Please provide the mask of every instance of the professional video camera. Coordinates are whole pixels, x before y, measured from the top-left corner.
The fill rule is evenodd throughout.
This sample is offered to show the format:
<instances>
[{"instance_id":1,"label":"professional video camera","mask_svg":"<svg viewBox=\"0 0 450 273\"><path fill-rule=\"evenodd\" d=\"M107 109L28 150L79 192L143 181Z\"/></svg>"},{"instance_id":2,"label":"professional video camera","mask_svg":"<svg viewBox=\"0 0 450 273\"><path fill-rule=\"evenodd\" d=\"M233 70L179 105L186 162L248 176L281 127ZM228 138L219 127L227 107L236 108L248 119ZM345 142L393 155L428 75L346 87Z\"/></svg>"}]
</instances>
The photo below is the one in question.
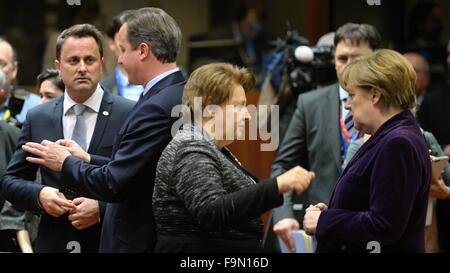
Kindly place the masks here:
<instances>
[{"instance_id":1,"label":"professional video camera","mask_svg":"<svg viewBox=\"0 0 450 273\"><path fill-rule=\"evenodd\" d=\"M301 93L334 83L337 79L334 64L334 45L321 45L311 47L309 41L305 38L299 35L297 31L292 30L288 30L285 39L279 38L271 43L275 48L273 54L281 54L283 68L286 68L289 78L289 82L292 92L297 95Z\"/></svg>"}]
</instances>

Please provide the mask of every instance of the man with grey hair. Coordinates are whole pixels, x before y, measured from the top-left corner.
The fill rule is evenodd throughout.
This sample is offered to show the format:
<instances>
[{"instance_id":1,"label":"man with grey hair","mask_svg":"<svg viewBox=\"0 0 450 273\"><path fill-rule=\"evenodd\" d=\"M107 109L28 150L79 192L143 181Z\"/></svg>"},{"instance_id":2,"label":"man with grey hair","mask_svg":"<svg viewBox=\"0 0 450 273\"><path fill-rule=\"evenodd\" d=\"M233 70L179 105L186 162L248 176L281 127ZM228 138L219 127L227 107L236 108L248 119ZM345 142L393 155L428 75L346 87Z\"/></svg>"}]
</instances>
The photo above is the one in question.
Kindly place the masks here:
<instances>
[{"instance_id":1,"label":"man with grey hair","mask_svg":"<svg viewBox=\"0 0 450 273\"><path fill-rule=\"evenodd\" d=\"M170 116L172 109L180 104L185 83L185 78L177 67L176 60L181 45L181 32L175 20L162 10L157 8L141 8L127 15L119 31L119 45L121 53L117 61L128 74L130 83L144 85L144 91L131 114L117 136L114 145L112 158L106 165L100 166L85 163L80 159L71 155L67 150L55 144L49 143L28 145L23 148L39 157L29 159L33 163L41 164L56 171L61 171L67 186L86 193L90 197L110 202L107 206L102 230L100 248L100 252L153 252L156 241L156 234L152 206L152 197L157 163L163 150L171 140L171 126L178 118Z\"/></svg>"},{"instance_id":2,"label":"man with grey hair","mask_svg":"<svg viewBox=\"0 0 450 273\"><path fill-rule=\"evenodd\" d=\"M5 88L9 87L7 85L7 80L5 72L2 69L0 72L0 93L3 93L5 89Z\"/></svg>"},{"instance_id":3,"label":"man with grey hair","mask_svg":"<svg viewBox=\"0 0 450 273\"><path fill-rule=\"evenodd\" d=\"M13 125L20 127L24 120L29 109L39 104L40 100L39 96L23 89L15 87L14 84L18 71L18 65L17 54L11 44L2 38L0 38L0 66L6 75L5 87L0 92L0 120L4 120Z\"/></svg>"}]
</instances>

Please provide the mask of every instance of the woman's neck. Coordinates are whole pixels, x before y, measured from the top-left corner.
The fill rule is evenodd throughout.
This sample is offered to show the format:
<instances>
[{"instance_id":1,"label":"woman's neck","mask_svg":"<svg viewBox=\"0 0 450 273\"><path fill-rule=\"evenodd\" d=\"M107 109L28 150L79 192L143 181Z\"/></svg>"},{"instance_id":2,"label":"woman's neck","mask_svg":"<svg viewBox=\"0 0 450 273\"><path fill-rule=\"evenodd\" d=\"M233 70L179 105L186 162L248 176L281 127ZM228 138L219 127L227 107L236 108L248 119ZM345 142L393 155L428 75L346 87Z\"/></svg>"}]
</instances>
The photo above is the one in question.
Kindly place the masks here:
<instances>
[{"instance_id":1,"label":"woman's neck","mask_svg":"<svg viewBox=\"0 0 450 273\"><path fill-rule=\"evenodd\" d=\"M372 135L376 132L377 132L380 127L386 122L393 117L403 111L402 109L398 108L388 107L390 108L381 109L379 118L377 119L374 126L373 127L371 135L372 133Z\"/></svg>"}]
</instances>

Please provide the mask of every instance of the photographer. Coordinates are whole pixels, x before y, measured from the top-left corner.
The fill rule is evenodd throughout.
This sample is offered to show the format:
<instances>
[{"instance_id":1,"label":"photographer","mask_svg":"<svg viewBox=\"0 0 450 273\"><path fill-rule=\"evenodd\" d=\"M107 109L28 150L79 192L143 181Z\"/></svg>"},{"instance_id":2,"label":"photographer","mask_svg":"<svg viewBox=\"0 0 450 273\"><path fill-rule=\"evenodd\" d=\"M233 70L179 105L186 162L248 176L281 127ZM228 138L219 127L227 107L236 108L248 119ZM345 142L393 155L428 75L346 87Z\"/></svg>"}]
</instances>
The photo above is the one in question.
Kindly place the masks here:
<instances>
[{"instance_id":1,"label":"photographer","mask_svg":"<svg viewBox=\"0 0 450 273\"><path fill-rule=\"evenodd\" d=\"M0 92L0 120L4 120L14 126L20 127L22 122L24 122L28 110L40 103L40 97L28 91L22 89L16 88L13 84L16 78L18 70L18 64L17 55L14 49L9 42L1 38L0 39L0 67L6 75L6 80L5 87Z\"/></svg>"},{"instance_id":2,"label":"photographer","mask_svg":"<svg viewBox=\"0 0 450 273\"><path fill-rule=\"evenodd\" d=\"M345 109L344 105L348 94L337 83L330 86L312 91L299 96L296 109L280 147L272 168L272 177L276 177L293 167L299 165L316 173L316 177L306 192L297 198L291 194L285 194L283 205L273 211L274 231L288 246L290 250L295 251L295 245L291 231L298 230L304 214L304 210L311 204L324 203L328 202L335 183L339 177L342 170L342 163L349 143L358 137L358 133L353 127L351 112ZM338 79L347 64L356 57L370 53L381 45L379 32L372 26L365 24L359 24L347 23L339 28L336 32L334 41L335 49L335 67ZM293 203L299 203L303 207L298 209L300 215L294 216Z\"/></svg>"},{"instance_id":3,"label":"photographer","mask_svg":"<svg viewBox=\"0 0 450 273\"><path fill-rule=\"evenodd\" d=\"M262 74L264 79L258 103L261 106L269 106L275 104L279 106L279 126L278 131L271 131L274 138L278 132L279 135L278 139L282 140L296 108L296 104L299 94L316 89L327 86L336 82L336 75L334 61L334 32L328 33L322 36L314 47L310 47L309 42L306 38L299 35L297 31L288 29L285 39L279 38L271 43L275 48L266 60ZM260 126L262 127L266 125L270 118L270 113L263 111L259 113Z\"/></svg>"}]
</instances>

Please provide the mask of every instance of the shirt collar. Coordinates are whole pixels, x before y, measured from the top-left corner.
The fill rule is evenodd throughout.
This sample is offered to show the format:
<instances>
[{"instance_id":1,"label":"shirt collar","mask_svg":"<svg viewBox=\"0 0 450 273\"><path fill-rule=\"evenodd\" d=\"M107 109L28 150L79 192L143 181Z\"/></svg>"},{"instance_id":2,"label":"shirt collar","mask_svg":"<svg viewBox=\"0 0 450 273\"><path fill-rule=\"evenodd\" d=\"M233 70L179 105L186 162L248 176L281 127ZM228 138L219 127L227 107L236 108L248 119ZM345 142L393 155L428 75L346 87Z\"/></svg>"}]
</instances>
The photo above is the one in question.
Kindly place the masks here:
<instances>
[{"instance_id":1,"label":"shirt collar","mask_svg":"<svg viewBox=\"0 0 450 273\"><path fill-rule=\"evenodd\" d=\"M97 113L99 112L104 92L100 85L98 84L97 83L97 87L93 94L83 103L82 104L86 106L92 110ZM72 109L72 107L76 104L78 104L73 100L72 100L68 94L67 90L66 89L64 96L64 104L63 109L64 115L66 115L68 110Z\"/></svg>"},{"instance_id":2,"label":"shirt collar","mask_svg":"<svg viewBox=\"0 0 450 273\"><path fill-rule=\"evenodd\" d=\"M339 93L340 101L342 102L346 101L348 97L348 93L343 87L339 85Z\"/></svg>"},{"instance_id":3,"label":"shirt collar","mask_svg":"<svg viewBox=\"0 0 450 273\"><path fill-rule=\"evenodd\" d=\"M178 69L180 68L175 68L161 74L157 76L151 80L146 84L142 95L145 96L150 89L154 86L160 81L164 78L180 70Z\"/></svg>"}]
</instances>

